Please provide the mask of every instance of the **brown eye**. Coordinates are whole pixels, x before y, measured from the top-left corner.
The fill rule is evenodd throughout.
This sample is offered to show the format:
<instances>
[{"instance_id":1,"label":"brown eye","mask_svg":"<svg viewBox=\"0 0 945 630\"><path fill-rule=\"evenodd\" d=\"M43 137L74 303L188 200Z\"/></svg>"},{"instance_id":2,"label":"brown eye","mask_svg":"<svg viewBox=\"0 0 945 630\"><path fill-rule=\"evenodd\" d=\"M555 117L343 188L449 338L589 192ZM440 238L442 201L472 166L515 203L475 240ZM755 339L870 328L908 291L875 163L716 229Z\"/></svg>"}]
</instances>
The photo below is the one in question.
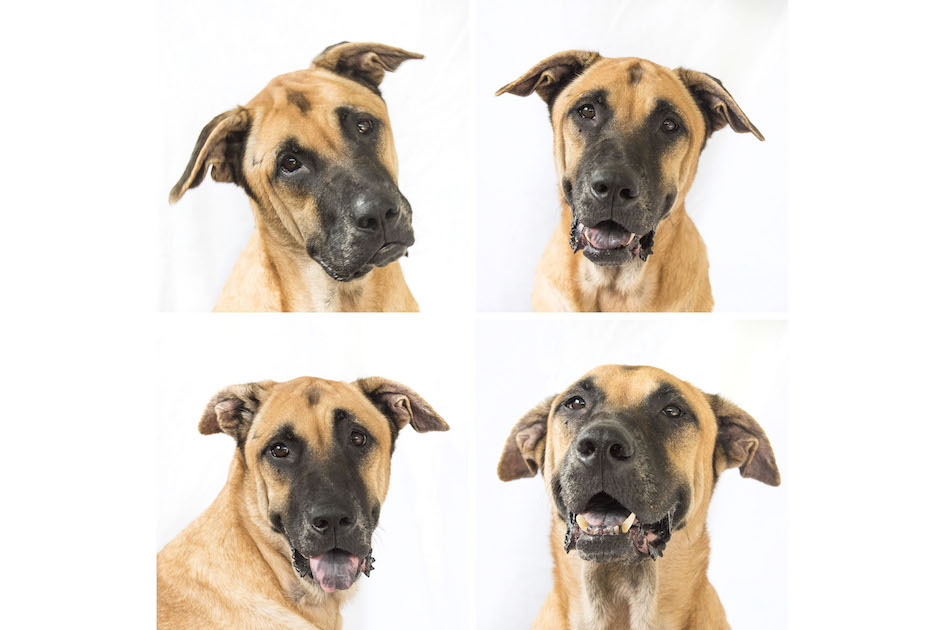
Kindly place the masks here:
<instances>
[{"instance_id":1,"label":"brown eye","mask_svg":"<svg viewBox=\"0 0 945 630\"><path fill-rule=\"evenodd\" d=\"M289 450L283 443L278 443L270 447L270 454L274 457L279 458L283 458L289 455Z\"/></svg>"},{"instance_id":2,"label":"brown eye","mask_svg":"<svg viewBox=\"0 0 945 630\"><path fill-rule=\"evenodd\" d=\"M577 410L585 408L586 404L585 400L579 396L573 396L567 401L565 405L567 408Z\"/></svg>"},{"instance_id":3,"label":"brown eye","mask_svg":"<svg viewBox=\"0 0 945 630\"><path fill-rule=\"evenodd\" d=\"M360 133L365 134L369 132L373 129L373 122L370 120L362 120L357 123L357 128Z\"/></svg>"},{"instance_id":4,"label":"brown eye","mask_svg":"<svg viewBox=\"0 0 945 630\"><path fill-rule=\"evenodd\" d=\"M594 119L596 115L594 107L590 104L585 104L578 109L578 113L585 119Z\"/></svg>"},{"instance_id":5,"label":"brown eye","mask_svg":"<svg viewBox=\"0 0 945 630\"><path fill-rule=\"evenodd\" d=\"M365 435L359 431L355 430L350 433L350 440L352 444L358 447L362 446L366 443L367 439Z\"/></svg>"},{"instance_id":6,"label":"brown eye","mask_svg":"<svg viewBox=\"0 0 945 630\"><path fill-rule=\"evenodd\" d=\"M675 131L678 127L677 122L671 118L667 118L661 123L661 127L664 132L671 133Z\"/></svg>"},{"instance_id":7,"label":"brown eye","mask_svg":"<svg viewBox=\"0 0 945 630\"><path fill-rule=\"evenodd\" d=\"M295 156L291 155L286 155L281 159L280 163L280 167L284 172L289 173L293 172L297 170L301 167L301 163Z\"/></svg>"},{"instance_id":8,"label":"brown eye","mask_svg":"<svg viewBox=\"0 0 945 630\"><path fill-rule=\"evenodd\" d=\"M662 413L670 417L677 418L684 414L678 406L674 405L667 405L662 411Z\"/></svg>"}]
</instances>

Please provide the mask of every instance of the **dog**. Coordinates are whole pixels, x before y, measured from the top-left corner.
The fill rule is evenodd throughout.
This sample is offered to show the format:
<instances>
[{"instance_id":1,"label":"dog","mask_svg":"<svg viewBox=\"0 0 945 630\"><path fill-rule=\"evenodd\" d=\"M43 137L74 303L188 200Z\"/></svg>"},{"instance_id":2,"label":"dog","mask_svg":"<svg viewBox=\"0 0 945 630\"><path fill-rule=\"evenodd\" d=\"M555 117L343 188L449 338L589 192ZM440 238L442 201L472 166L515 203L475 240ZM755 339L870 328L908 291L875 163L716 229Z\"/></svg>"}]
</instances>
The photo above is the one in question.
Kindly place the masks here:
<instances>
[{"instance_id":1,"label":"dog","mask_svg":"<svg viewBox=\"0 0 945 630\"><path fill-rule=\"evenodd\" d=\"M737 466L743 476L777 487L781 480L771 445L760 425L738 406L716 395L709 395L658 368L608 365L596 368L562 392L547 399L518 420L506 442L498 466L498 477L505 482L541 474L552 503L551 543L554 566L554 585L532 627L537 630L631 628L635 629L728 628L723 606L706 575L710 546L705 524L709 502L722 471Z\"/></svg>"},{"instance_id":2,"label":"dog","mask_svg":"<svg viewBox=\"0 0 945 630\"><path fill-rule=\"evenodd\" d=\"M684 207L684 199L694 179L698 160L709 136L725 126L764 139L719 80L707 74L683 68L672 70L640 58L605 58L595 52L572 50L551 56L496 92L527 96L535 91L548 105L554 137L554 152L562 210L561 219L539 262L531 300L535 311L711 311L714 304L710 287L706 246Z\"/></svg>"},{"instance_id":3,"label":"dog","mask_svg":"<svg viewBox=\"0 0 945 630\"><path fill-rule=\"evenodd\" d=\"M418 305L407 286L398 260L414 242L411 207L397 186L398 167L390 121L379 88L386 73L396 70L404 61L424 56L382 44L345 42L329 47L314 59L309 68L276 77L249 103L216 116L201 130L189 162L169 196L170 204L201 183L210 165L214 181L237 183L248 195L257 226L236 263L215 306L216 311L418 311Z\"/></svg>"},{"instance_id":4,"label":"dog","mask_svg":"<svg viewBox=\"0 0 945 630\"><path fill-rule=\"evenodd\" d=\"M159 628L284 628L336 630L341 628L340 606L349 599L359 574L369 575L373 566L371 540L389 484L391 457L399 431L409 424L418 432L449 430L446 423L422 397L403 385L377 376L348 383L305 377L282 383L267 381L227 387L211 398L198 424L201 434L225 433L235 439L237 445L224 489L209 508L160 551L157 558L157 624Z\"/></svg>"}]
</instances>

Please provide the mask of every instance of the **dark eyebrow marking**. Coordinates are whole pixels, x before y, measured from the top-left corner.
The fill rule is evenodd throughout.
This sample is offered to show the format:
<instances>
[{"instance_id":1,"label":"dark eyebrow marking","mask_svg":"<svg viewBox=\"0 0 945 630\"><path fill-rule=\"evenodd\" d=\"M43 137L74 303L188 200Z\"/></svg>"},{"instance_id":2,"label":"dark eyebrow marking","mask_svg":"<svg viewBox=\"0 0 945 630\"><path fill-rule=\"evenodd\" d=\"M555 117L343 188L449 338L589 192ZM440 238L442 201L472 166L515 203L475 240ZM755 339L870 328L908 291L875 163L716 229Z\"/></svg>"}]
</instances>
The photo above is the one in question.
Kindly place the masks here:
<instances>
[{"instance_id":1,"label":"dark eyebrow marking","mask_svg":"<svg viewBox=\"0 0 945 630\"><path fill-rule=\"evenodd\" d=\"M634 85L640 82L642 78L644 70L641 64L639 63L629 67L628 71L630 84Z\"/></svg>"},{"instance_id":2,"label":"dark eyebrow marking","mask_svg":"<svg viewBox=\"0 0 945 630\"><path fill-rule=\"evenodd\" d=\"M657 389L647 396L647 403L656 400L668 398L678 398L684 401L686 400L678 388L668 383L662 382Z\"/></svg>"},{"instance_id":3,"label":"dark eyebrow marking","mask_svg":"<svg viewBox=\"0 0 945 630\"><path fill-rule=\"evenodd\" d=\"M287 98L288 102L298 107L302 114L306 114L311 108L311 104L304 94L298 91L290 90L287 94Z\"/></svg>"},{"instance_id":4,"label":"dark eyebrow marking","mask_svg":"<svg viewBox=\"0 0 945 630\"><path fill-rule=\"evenodd\" d=\"M308 404L313 407L317 404L320 398L320 393L317 387L310 387L306 393Z\"/></svg>"}]
</instances>

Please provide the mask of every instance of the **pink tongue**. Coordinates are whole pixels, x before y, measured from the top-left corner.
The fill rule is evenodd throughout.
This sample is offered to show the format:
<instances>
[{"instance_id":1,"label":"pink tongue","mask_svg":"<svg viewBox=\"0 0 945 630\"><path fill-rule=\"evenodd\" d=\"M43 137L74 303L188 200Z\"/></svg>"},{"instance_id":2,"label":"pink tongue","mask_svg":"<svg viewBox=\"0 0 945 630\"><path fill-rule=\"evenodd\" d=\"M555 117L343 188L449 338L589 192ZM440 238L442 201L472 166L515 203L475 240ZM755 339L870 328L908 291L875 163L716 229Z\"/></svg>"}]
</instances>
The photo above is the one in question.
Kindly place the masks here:
<instances>
[{"instance_id":1,"label":"pink tongue","mask_svg":"<svg viewBox=\"0 0 945 630\"><path fill-rule=\"evenodd\" d=\"M329 593L350 588L358 576L359 568L359 561L357 557L349 553L336 549L309 560L312 574L323 590Z\"/></svg>"},{"instance_id":2,"label":"pink tongue","mask_svg":"<svg viewBox=\"0 0 945 630\"><path fill-rule=\"evenodd\" d=\"M631 237L631 233L619 227L615 224L600 226L602 225L588 229L588 240L593 247L601 250L614 249L625 246L630 243Z\"/></svg>"},{"instance_id":3,"label":"pink tongue","mask_svg":"<svg viewBox=\"0 0 945 630\"><path fill-rule=\"evenodd\" d=\"M594 527L611 527L622 524L625 519L629 516L629 512L624 513L615 511L591 510L582 513L583 518L587 520L588 524Z\"/></svg>"}]
</instances>

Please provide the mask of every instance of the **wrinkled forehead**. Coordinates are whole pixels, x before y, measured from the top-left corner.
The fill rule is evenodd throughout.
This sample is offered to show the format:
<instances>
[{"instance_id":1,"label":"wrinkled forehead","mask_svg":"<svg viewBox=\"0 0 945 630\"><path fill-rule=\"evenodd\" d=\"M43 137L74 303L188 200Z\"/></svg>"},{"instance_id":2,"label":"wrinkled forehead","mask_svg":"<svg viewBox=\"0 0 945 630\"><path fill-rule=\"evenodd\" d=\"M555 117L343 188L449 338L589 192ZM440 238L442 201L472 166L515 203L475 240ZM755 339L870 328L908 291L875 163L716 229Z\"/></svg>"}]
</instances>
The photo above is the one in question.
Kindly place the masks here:
<instances>
[{"instance_id":1,"label":"wrinkled forehead","mask_svg":"<svg viewBox=\"0 0 945 630\"><path fill-rule=\"evenodd\" d=\"M351 112L366 114L383 122L385 128L390 128L386 105L380 96L365 86L324 69L313 68L281 75L275 78L255 97L245 106L252 111L255 141L264 151L272 149L288 138L292 138L312 148L339 148L342 137L338 111L344 109Z\"/></svg>"},{"instance_id":2,"label":"wrinkled forehead","mask_svg":"<svg viewBox=\"0 0 945 630\"><path fill-rule=\"evenodd\" d=\"M594 391L606 407L619 410L637 407L645 403L650 397L658 396L662 399L680 398L687 403L701 419L712 413L704 394L699 390L688 383L660 369L646 366L607 365L596 368L585 375L575 385L585 386Z\"/></svg>"},{"instance_id":3,"label":"wrinkled forehead","mask_svg":"<svg viewBox=\"0 0 945 630\"><path fill-rule=\"evenodd\" d=\"M252 427L251 438L266 441L275 433L291 430L294 436L317 448L329 448L334 442L335 425L339 422L339 412L346 412L348 421L354 421L370 431L375 439L385 445L389 444L390 438L388 422L357 388L347 383L308 377L304 377L276 385L260 411Z\"/></svg>"},{"instance_id":4,"label":"wrinkled forehead","mask_svg":"<svg viewBox=\"0 0 945 630\"><path fill-rule=\"evenodd\" d=\"M614 110L616 118L632 125L632 121L642 121L651 112L668 104L674 107L687 119L701 119L701 115L695 103L676 73L665 67L647 60L631 58L605 58L591 66L564 89L555 102L553 118L558 122L571 110L586 99L601 97Z\"/></svg>"}]
</instances>

